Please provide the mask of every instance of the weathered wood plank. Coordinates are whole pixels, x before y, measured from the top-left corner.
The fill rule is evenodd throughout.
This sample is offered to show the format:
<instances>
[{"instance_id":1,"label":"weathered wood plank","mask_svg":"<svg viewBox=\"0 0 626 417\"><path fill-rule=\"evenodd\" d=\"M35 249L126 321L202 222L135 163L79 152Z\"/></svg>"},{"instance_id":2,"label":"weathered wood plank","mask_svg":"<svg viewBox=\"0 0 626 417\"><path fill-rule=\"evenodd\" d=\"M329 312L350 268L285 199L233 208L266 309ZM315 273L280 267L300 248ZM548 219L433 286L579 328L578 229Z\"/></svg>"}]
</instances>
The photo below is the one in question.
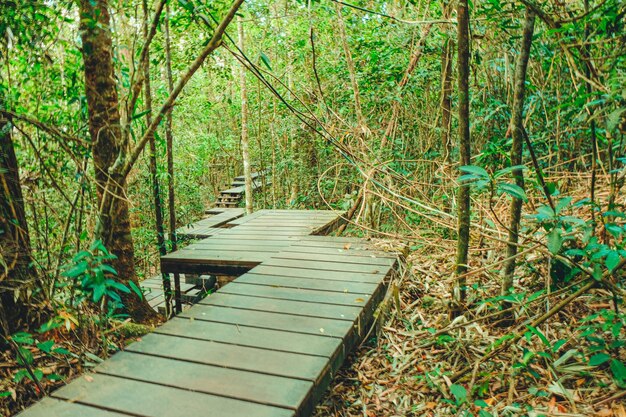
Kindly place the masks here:
<instances>
[{"instance_id":1,"label":"weathered wood plank","mask_svg":"<svg viewBox=\"0 0 626 417\"><path fill-rule=\"evenodd\" d=\"M336 293L325 291L310 290L306 289L286 288L241 284L235 281L223 287L220 291L222 293L264 297L308 302L313 303L335 304L339 305L364 307L370 295L364 294Z\"/></svg>"},{"instance_id":2,"label":"weathered wood plank","mask_svg":"<svg viewBox=\"0 0 626 417\"><path fill-rule=\"evenodd\" d=\"M366 294L372 294L379 285L374 283L365 283L345 281L327 280L323 280L307 278L270 275L263 275L250 272L241 276L237 279L237 283L242 284L248 284L265 285L275 287L282 287L308 289L343 293Z\"/></svg>"},{"instance_id":3,"label":"weathered wood plank","mask_svg":"<svg viewBox=\"0 0 626 417\"><path fill-rule=\"evenodd\" d=\"M387 267L376 265L364 265L332 262L316 261L308 261L289 259L279 259L273 257L264 262L264 265L272 266L293 267L323 271L354 272L364 274L378 274L387 270L389 268Z\"/></svg>"},{"instance_id":4,"label":"weathered wood plank","mask_svg":"<svg viewBox=\"0 0 626 417\"><path fill-rule=\"evenodd\" d=\"M252 372L176 360L128 352L120 352L101 364L95 369L97 373L171 386L198 392L206 393L289 409L296 410L306 401L313 386L313 382Z\"/></svg>"},{"instance_id":5,"label":"weathered wood plank","mask_svg":"<svg viewBox=\"0 0 626 417\"><path fill-rule=\"evenodd\" d=\"M298 267L278 266L271 266L264 262L250 271L257 274L270 275L278 275L292 277L298 277L318 279L328 279L340 281L346 281L370 283L377 283L381 281L385 275L384 271L378 274L367 274L351 272L318 270L314 269L303 269Z\"/></svg>"},{"instance_id":6,"label":"weathered wood plank","mask_svg":"<svg viewBox=\"0 0 626 417\"><path fill-rule=\"evenodd\" d=\"M318 356L274 351L260 348L255 348L202 340L191 339L182 337L153 333L143 337L141 342L133 343L127 347L126 351L146 354L197 363L273 375L312 381L317 381L318 377L327 365L327 358Z\"/></svg>"},{"instance_id":7,"label":"weathered wood plank","mask_svg":"<svg viewBox=\"0 0 626 417\"><path fill-rule=\"evenodd\" d=\"M81 403L98 407L105 407L112 410L140 416L161 417L184 417L206 415L207 411L213 415L235 417L284 417L293 416L294 412L290 410L212 395L171 387L125 379L101 374L92 374L89 379L82 377L53 393L53 397Z\"/></svg>"},{"instance_id":8,"label":"weathered wood plank","mask_svg":"<svg viewBox=\"0 0 626 417\"><path fill-rule=\"evenodd\" d=\"M280 313L256 311L211 305L196 305L188 311L181 314L181 317L186 317L206 321L231 324L268 329L324 336L335 337L345 339L353 328L349 321L339 320L335 320L324 318L300 316Z\"/></svg>"},{"instance_id":9,"label":"weathered wood plank","mask_svg":"<svg viewBox=\"0 0 626 417\"><path fill-rule=\"evenodd\" d=\"M21 417L122 417L126 415L114 412L62 400L48 397L43 399L16 416Z\"/></svg>"},{"instance_id":10,"label":"weathered wood plank","mask_svg":"<svg viewBox=\"0 0 626 417\"><path fill-rule=\"evenodd\" d=\"M343 244L334 247L332 244L323 244L323 242L304 242L298 241L283 250L284 252L337 255L344 256L359 256L391 259L395 259L398 257L398 253L388 252L383 252L372 248L366 245L352 245L346 249Z\"/></svg>"},{"instance_id":11,"label":"weathered wood plank","mask_svg":"<svg viewBox=\"0 0 626 417\"><path fill-rule=\"evenodd\" d=\"M199 304L214 305L261 311L265 311L313 317L318 317L352 321L358 317L361 311L361 307L351 306L312 303L292 300L272 299L264 297L257 297L246 295L224 293L220 291L200 301Z\"/></svg>"},{"instance_id":12,"label":"weathered wood plank","mask_svg":"<svg viewBox=\"0 0 626 417\"><path fill-rule=\"evenodd\" d=\"M336 255L317 253L307 253L283 251L272 258L276 259L282 259L301 260L340 263L360 264L367 265L373 265L385 267L392 267L395 262L395 259L385 258L378 258L374 255L370 256L354 256Z\"/></svg>"},{"instance_id":13,"label":"weathered wood plank","mask_svg":"<svg viewBox=\"0 0 626 417\"><path fill-rule=\"evenodd\" d=\"M207 322L182 318L174 318L154 331L158 333L194 338L201 340L211 340L224 343L229 343L244 346L262 348L279 351L315 355L331 358L335 356L338 348L341 343L341 339L336 339L331 337L294 333L228 324Z\"/></svg>"}]
</instances>

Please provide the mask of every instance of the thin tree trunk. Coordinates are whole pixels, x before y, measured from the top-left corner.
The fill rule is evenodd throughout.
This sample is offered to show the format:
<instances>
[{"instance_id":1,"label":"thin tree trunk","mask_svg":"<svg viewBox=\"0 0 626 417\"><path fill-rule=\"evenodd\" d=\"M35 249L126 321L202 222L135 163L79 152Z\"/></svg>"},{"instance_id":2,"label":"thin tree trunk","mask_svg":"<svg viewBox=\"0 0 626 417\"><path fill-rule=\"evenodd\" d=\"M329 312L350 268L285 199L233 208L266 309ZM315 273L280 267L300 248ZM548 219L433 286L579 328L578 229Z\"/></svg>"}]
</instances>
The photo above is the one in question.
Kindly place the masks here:
<instances>
[{"instance_id":1,"label":"thin tree trunk","mask_svg":"<svg viewBox=\"0 0 626 417\"><path fill-rule=\"evenodd\" d=\"M589 116L591 120L590 125L590 138L592 146L592 163L591 172L590 195L590 203L593 234L595 234L596 220L596 197L595 192L597 176L598 150L596 132L596 123L593 117L593 107L588 105ZM589 49L589 45L584 45L581 49L584 58L586 58L585 67L585 75L588 80L591 76L591 67ZM593 90L593 87L590 82L586 81L586 91L590 101ZM590 33L589 24L586 20L585 25L585 42L587 42ZM585 13L589 13L589 0L585 0L584 5Z\"/></svg>"},{"instance_id":2,"label":"thin tree trunk","mask_svg":"<svg viewBox=\"0 0 626 417\"><path fill-rule=\"evenodd\" d=\"M447 36L442 53L441 103L442 116L441 123L441 144L443 152L443 160L444 168L448 169L451 164L452 142L451 138L452 86L452 64L454 53L454 42L451 36ZM450 6L447 1L444 5L444 19L448 19L450 15Z\"/></svg>"},{"instance_id":3,"label":"thin tree trunk","mask_svg":"<svg viewBox=\"0 0 626 417\"><path fill-rule=\"evenodd\" d=\"M357 80L355 67L350 49L348 44L344 21L342 14L342 6L339 2L335 3L338 20L339 34L344 52L347 65L350 77L353 92L355 111L359 128L366 132L367 128L364 116L362 110L358 82Z\"/></svg>"},{"instance_id":4,"label":"thin tree trunk","mask_svg":"<svg viewBox=\"0 0 626 417\"><path fill-rule=\"evenodd\" d=\"M166 115L166 125L165 123L168 180L168 205L169 219L170 239L173 251L177 251L176 219L174 181L173 141L172 120L172 116L173 108L168 108ZM169 28L169 2L166 6L165 25L165 41L166 63L166 73L168 89L170 95L174 88L171 64L171 44Z\"/></svg>"},{"instance_id":5,"label":"thin tree trunk","mask_svg":"<svg viewBox=\"0 0 626 417\"><path fill-rule=\"evenodd\" d=\"M157 170L157 153L154 132L149 137L149 148L150 152L149 159L149 166L153 192L153 200L155 212L155 228L157 235L157 244L160 255L162 256L166 254L165 237L163 222L163 214L160 187ZM150 125L152 121L152 101L151 92L149 46L146 55L146 59L143 66L144 76L144 89L146 116L147 125ZM144 41L147 41L148 35L148 30L149 10L147 0L143 0L144 22L143 28L144 32Z\"/></svg>"},{"instance_id":6,"label":"thin tree trunk","mask_svg":"<svg viewBox=\"0 0 626 417\"><path fill-rule=\"evenodd\" d=\"M100 207L99 224L97 234L109 251L118 257L112 263L118 274L118 279L125 284L131 280L138 284L135 272L134 246L132 239L128 202L125 195L126 185L126 175L113 174L113 167L121 152L124 152L120 115L120 105L114 75L112 43L110 28L110 19L107 0L80 0L80 29L83 46L82 50L85 70L85 85L89 116L89 130L92 141L92 152L94 164L98 203ZM121 294L126 311L138 322L148 322L156 318L156 312L143 300L132 294Z\"/></svg>"},{"instance_id":7,"label":"thin tree trunk","mask_svg":"<svg viewBox=\"0 0 626 417\"><path fill-rule=\"evenodd\" d=\"M246 213L250 215L253 211L253 202L252 185L250 159L249 151L248 122L248 108L247 97L246 74L246 69L242 66L240 74L241 102L241 146L244 172L245 190L245 199ZM244 52L244 36L243 23L241 17L238 17L238 38L239 48Z\"/></svg>"},{"instance_id":8,"label":"thin tree trunk","mask_svg":"<svg viewBox=\"0 0 626 417\"><path fill-rule=\"evenodd\" d=\"M7 336L27 325L31 311L27 308L28 296L28 289L32 290L37 279L36 271L31 267L31 246L22 193L19 177L19 168L11 136L12 123L0 113L0 334ZM3 98L0 96L0 110L3 110Z\"/></svg>"},{"instance_id":9,"label":"thin tree trunk","mask_svg":"<svg viewBox=\"0 0 626 417\"><path fill-rule=\"evenodd\" d=\"M510 127L513 140L510 157L512 166L522 165L522 155L524 138L523 133L523 115L526 77L528 63L531 49L535 18L535 12L528 8L526 10L522 36L520 44L520 50L516 66L514 77L513 106ZM506 255L508 261L504 264L501 291L505 296L513 286L519 235L519 230L523 200L513 197L511 202L509 231ZM517 169L512 172L516 184L520 187L524 188L523 170Z\"/></svg>"},{"instance_id":10,"label":"thin tree trunk","mask_svg":"<svg viewBox=\"0 0 626 417\"><path fill-rule=\"evenodd\" d=\"M470 146L471 142L470 131L469 109L470 103L469 96L470 56L469 33L469 11L468 0L459 0L457 8L458 52L458 85L459 103L458 108L460 165L471 165L471 151ZM463 275L468 271L468 257L470 234L470 184L459 184L457 195L457 232L458 230L455 274L457 278L455 285L453 297L455 304L452 313L457 314L466 297L466 280Z\"/></svg>"}]
</instances>

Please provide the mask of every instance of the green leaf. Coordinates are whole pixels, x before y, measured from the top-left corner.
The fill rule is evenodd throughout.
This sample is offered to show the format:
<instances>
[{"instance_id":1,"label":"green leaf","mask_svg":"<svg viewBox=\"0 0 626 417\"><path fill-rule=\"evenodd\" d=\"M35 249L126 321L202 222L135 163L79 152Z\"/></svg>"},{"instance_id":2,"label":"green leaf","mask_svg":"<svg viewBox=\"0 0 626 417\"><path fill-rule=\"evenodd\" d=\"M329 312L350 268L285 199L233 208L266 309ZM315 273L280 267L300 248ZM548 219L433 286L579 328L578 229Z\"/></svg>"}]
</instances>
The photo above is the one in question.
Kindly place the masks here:
<instances>
[{"instance_id":1,"label":"green leaf","mask_svg":"<svg viewBox=\"0 0 626 417\"><path fill-rule=\"evenodd\" d=\"M129 286L136 295L141 299L143 299L143 293L141 289L131 280L128 281Z\"/></svg>"},{"instance_id":2,"label":"green leaf","mask_svg":"<svg viewBox=\"0 0 626 417\"><path fill-rule=\"evenodd\" d=\"M53 353L55 353L63 355L68 355L71 353L67 349L60 347L52 350Z\"/></svg>"},{"instance_id":3,"label":"green leaf","mask_svg":"<svg viewBox=\"0 0 626 417\"><path fill-rule=\"evenodd\" d=\"M591 366L597 366L601 365L605 363L611 359L611 356L605 353L599 353L590 357L589 364Z\"/></svg>"},{"instance_id":4,"label":"green leaf","mask_svg":"<svg viewBox=\"0 0 626 417\"><path fill-rule=\"evenodd\" d=\"M610 368L613 374L615 380L617 384L620 388L625 388L626 382L626 366L620 361L614 358L611 362Z\"/></svg>"},{"instance_id":5,"label":"green leaf","mask_svg":"<svg viewBox=\"0 0 626 417\"><path fill-rule=\"evenodd\" d=\"M270 60L265 53L261 51L260 53L260 57L262 61L269 70L272 71L272 68L270 64Z\"/></svg>"},{"instance_id":6,"label":"green leaf","mask_svg":"<svg viewBox=\"0 0 626 417\"><path fill-rule=\"evenodd\" d=\"M611 272L617 267L621 260L621 258L618 252L616 251L612 251L606 256L605 263L607 269Z\"/></svg>"},{"instance_id":7,"label":"green leaf","mask_svg":"<svg viewBox=\"0 0 626 417\"><path fill-rule=\"evenodd\" d=\"M499 183L498 188L500 191L510 195L513 197L526 202L528 201L526 194L523 188L515 184L509 183Z\"/></svg>"},{"instance_id":8,"label":"green leaf","mask_svg":"<svg viewBox=\"0 0 626 417\"><path fill-rule=\"evenodd\" d=\"M457 384L452 384L450 387L450 391L455 398L458 404L463 403L467 400L467 393L466 389L462 386Z\"/></svg>"},{"instance_id":9,"label":"green leaf","mask_svg":"<svg viewBox=\"0 0 626 417\"><path fill-rule=\"evenodd\" d=\"M26 377L28 377L30 380L30 377L27 370L23 369L21 369L15 374L14 378L14 382L19 383Z\"/></svg>"},{"instance_id":10,"label":"green leaf","mask_svg":"<svg viewBox=\"0 0 626 417\"><path fill-rule=\"evenodd\" d=\"M11 336L11 339L16 343L20 345L32 345L34 342L32 335L26 332L18 332Z\"/></svg>"},{"instance_id":11,"label":"green leaf","mask_svg":"<svg viewBox=\"0 0 626 417\"><path fill-rule=\"evenodd\" d=\"M476 175L480 177L489 178L489 174L484 168L477 166L469 165L465 165L467 166L461 166L459 169L463 172Z\"/></svg>"},{"instance_id":12,"label":"green leaf","mask_svg":"<svg viewBox=\"0 0 626 417\"><path fill-rule=\"evenodd\" d=\"M622 113L626 111L626 108L621 108L614 111L610 114L608 116L606 122L607 131L611 131L617 127L617 126L620 122Z\"/></svg>"},{"instance_id":13,"label":"green leaf","mask_svg":"<svg viewBox=\"0 0 626 417\"><path fill-rule=\"evenodd\" d=\"M542 342L546 347L550 348L551 346L550 342L548 340L545 336L540 330L533 326L528 325L526 326L530 331L530 332L536 335Z\"/></svg>"},{"instance_id":14,"label":"green leaf","mask_svg":"<svg viewBox=\"0 0 626 417\"><path fill-rule=\"evenodd\" d=\"M143 111L139 113L134 114L131 119L131 120L135 120L140 118L146 115L152 111L152 109L148 109L148 110Z\"/></svg>"},{"instance_id":15,"label":"green leaf","mask_svg":"<svg viewBox=\"0 0 626 417\"><path fill-rule=\"evenodd\" d=\"M100 267L104 272L108 272L114 275L117 275L117 271L112 267L111 266L106 264L102 264Z\"/></svg>"},{"instance_id":16,"label":"green leaf","mask_svg":"<svg viewBox=\"0 0 626 417\"><path fill-rule=\"evenodd\" d=\"M125 293L130 293L130 289L128 287L121 283L113 280L107 280L105 284L109 287Z\"/></svg>"},{"instance_id":17,"label":"green leaf","mask_svg":"<svg viewBox=\"0 0 626 417\"><path fill-rule=\"evenodd\" d=\"M548 235L547 238L547 246L550 252L555 255L559 253L563 243L563 240L561 234L561 229L558 227L554 227Z\"/></svg>"},{"instance_id":18,"label":"green leaf","mask_svg":"<svg viewBox=\"0 0 626 417\"><path fill-rule=\"evenodd\" d=\"M95 303L99 302L104 295L106 290L106 289L105 285L101 284L95 286L94 289L92 298Z\"/></svg>"},{"instance_id":19,"label":"green leaf","mask_svg":"<svg viewBox=\"0 0 626 417\"><path fill-rule=\"evenodd\" d=\"M34 358L31 351L28 349L21 347L19 347L19 352L21 356L18 356L17 361L18 364L23 365L29 365L33 363L34 362Z\"/></svg>"},{"instance_id":20,"label":"green leaf","mask_svg":"<svg viewBox=\"0 0 626 417\"><path fill-rule=\"evenodd\" d=\"M48 353L50 353L52 348L54 345L54 340L50 340L45 342L39 343L37 344L37 348L42 351Z\"/></svg>"},{"instance_id":21,"label":"green leaf","mask_svg":"<svg viewBox=\"0 0 626 417\"><path fill-rule=\"evenodd\" d=\"M88 267L88 266L87 262L82 261L67 271L65 271L62 275L69 278L75 278L83 275L86 271Z\"/></svg>"}]
</instances>

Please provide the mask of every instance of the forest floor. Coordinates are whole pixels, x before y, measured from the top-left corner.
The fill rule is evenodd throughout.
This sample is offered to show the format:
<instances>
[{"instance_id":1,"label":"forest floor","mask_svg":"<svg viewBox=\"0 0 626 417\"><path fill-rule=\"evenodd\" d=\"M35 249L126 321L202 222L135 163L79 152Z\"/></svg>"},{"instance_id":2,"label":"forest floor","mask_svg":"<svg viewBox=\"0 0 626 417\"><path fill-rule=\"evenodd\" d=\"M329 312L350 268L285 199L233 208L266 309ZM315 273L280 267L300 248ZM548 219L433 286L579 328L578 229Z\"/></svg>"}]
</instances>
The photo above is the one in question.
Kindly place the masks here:
<instances>
[{"instance_id":1,"label":"forest floor","mask_svg":"<svg viewBox=\"0 0 626 417\"><path fill-rule=\"evenodd\" d=\"M336 377L323 403L318 407L315 417L434 416L571 416L626 417L626 392L615 385L607 365L589 366L584 353L584 343L580 336L581 319L613 306L607 303L607 292L594 290L576 300L540 327L542 338L527 334L516 344L480 366L475 364L489 349L516 332L527 332L527 328L498 326L497 303L489 300L499 294L499 266L489 267L501 255L496 248L485 248L473 252L471 270L481 272L471 277L470 307L465 314L451 322L449 316L451 277L446 271L453 271L454 241L441 239L437 242L429 238L428 244L413 250L407 258L407 273L397 282L400 305L395 302L390 303L390 318L377 334L363 345ZM545 276L549 276L547 262L540 257L530 254L524 259L517 273L523 277L515 284L518 291L536 291L544 288ZM516 304L517 325L559 302L559 290L554 290L555 297L538 298L535 302ZM453 375L468 365L473 369L457 381L452 381ZM591 321L602 322L602 317L596 317ZM624 358L623 347L619 353Z\"/></svg>"}]
</instances>

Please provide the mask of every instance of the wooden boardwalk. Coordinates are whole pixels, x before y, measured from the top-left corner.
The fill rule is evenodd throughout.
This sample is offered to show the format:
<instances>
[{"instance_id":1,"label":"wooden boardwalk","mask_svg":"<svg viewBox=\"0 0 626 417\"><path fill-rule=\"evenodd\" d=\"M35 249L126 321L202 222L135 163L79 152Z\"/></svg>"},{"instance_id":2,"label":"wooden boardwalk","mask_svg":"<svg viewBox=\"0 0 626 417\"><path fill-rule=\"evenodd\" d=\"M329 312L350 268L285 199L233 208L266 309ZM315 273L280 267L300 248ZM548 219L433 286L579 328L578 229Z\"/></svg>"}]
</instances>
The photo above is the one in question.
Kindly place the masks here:
<instances>
[{"instance_id":1,"label":"wooden boardwalk","mask_svg":"<svg viewBox=\"0 0 626 417\"><path fill-rule=\"evenodd\" d=\"M216 207L220 207L233 208L238 206L245 193L245 179L243 175L234 178L229 189L221 191L216 203ZM252 190L254 191L270 184L272 181L266 178L266 171L259 172L255 172L251 174L252 184Z\"/></svg>"},{"instance_id":2,"label":"wooden boardwalk","mask_svg":"<svg viewBox=\"0 0 626 417\"><path fill-rule=\"evenodd\" d=\"M397 262L396 255L377 250L365 240L310 235L315 232L333 228L339 218L336 212L300 212L264 211L238 219L232 227L204 240L196 248L179 251L185 256L171 254L163 258L164 271L195 272L201 270L230 270L238 260L245 265L240 276L197 304L99 365L92 374L77 379L23 413L23 417L61 416L66 417L136 416L157 417L209 416L222 417L300 417L310 415L347 356L365 336L372 322L374 311L384 296L385 282L393 272Z\"/></svg>"}]
</instances>

